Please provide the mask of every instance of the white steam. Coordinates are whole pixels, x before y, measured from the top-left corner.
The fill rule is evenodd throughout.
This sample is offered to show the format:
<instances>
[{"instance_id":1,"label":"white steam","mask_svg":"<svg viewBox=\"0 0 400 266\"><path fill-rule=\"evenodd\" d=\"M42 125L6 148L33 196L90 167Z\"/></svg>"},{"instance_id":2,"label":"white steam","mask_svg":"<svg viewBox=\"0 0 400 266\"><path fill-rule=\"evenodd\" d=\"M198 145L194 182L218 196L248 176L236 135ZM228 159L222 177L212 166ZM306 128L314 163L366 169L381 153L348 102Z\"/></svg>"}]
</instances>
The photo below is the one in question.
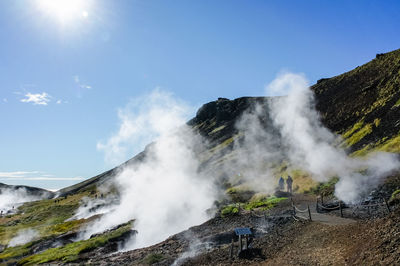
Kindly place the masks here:
<instances>
[{"instance_id":1,"label":"white steam","mask_svg":"<svg viewBox=\"0 0 400 266\"><path fill-rule=\"evenodd\" d=\"M187 121L194 109L178 99L174 98L172 94L157 88L149 94L132 100L125 108L117 110L120 121L119 131L104 143L100 142L96 145L98 149L104 151L106 162L114 164L122 162L133 155L143 150L145 146L161 135L164 135L182 125Z\"/></svg>"},{"instance_id":2,"label":"white steam","mask_svg":"<svg viewBox=\"0 0 400 266\"><path fill-rule=\"evenodd\" d=\"M382 177L386 176L393 171L399 169L399 162L394 154L384 153L375 153L364 159L349 157L344 150L337 146L338 141L338 137L321 125L319 116L314 106L314 96L312 92L309 88L308 82L303 75L288 73L278 76L269 86L270 89L276 92L281 91L289 91L289 96L278 98L271 107L271 114L275 124L279 129L285 144L289 149L287 154L291 163L300 168L309 171L314 179L318 181L325 181L334 176L338 176L340 180L337 185L335 193L338 198L346 202L356 201L358 197L378 184Z\"/></svg>"},{"instance_id":3,"label":"white steam","mask_svg":"<svg viewBox=\"0 0 400 266\"><path fill-rule=\"evenodd\" d=\"M93 216L98 215L104 214L110 212L114 210L116 205L119 203L118 197L114 195L110 195L104 198L100 197L93 199L86 197L82 198L81 206L79 207L74 216L67 220L69 221L79 219L86 219Z\"/></svg>"},{"instance_id":4,"label":"white steam","mask_svg":"<svg viewBox=\"0 0 400 266\"><path fill-rule=\"evenodd\" d=\"M131 249L150 245L160 241L195 224L203 222L208 218L205 211L210 208L214 200L213 189L209 178L198 173L199 162L195 156L193 149L203 144L200 136L194 134L186 124L188 106L175 99L169 94L158 90L138 102L131 103L124 111L120 111L119 116L122 120L119 133L108 141L111 147L120 147L128 141L134 141L151 136L155 142L146 148L146 156L139 164L128 166L117 176L116 180L120 195L120 203L115 210L108 213L87 230L85 238L94 233L103 231L113 226L135 219L134 227L138 232L137 236L125 247ZM132 113L132 108L140 112ZM121 148L117 148L112 151L117 152ZM134 144L130 143L128 147Z\"/></svg>"},{"instance_id":5,"label":"white steam","mask_svg":"<svg viewBox=\"0 0 400 266\"><path fill-rule=\"evenodd\" d=\"M2 211L3 215L8 213L9 212L14 212L18 206L25 202L33 201L42 199L46 197L46 195L33 195L28 193L25 188L11 189L13 188L1 188L0 191L0 211Z\"/></svg>"},{"instance_id":6,"label":"white steam","mask_svg":"<svg viewBox=\"0 0 400 266\"><path fill-rule=\"evenodd\" d=\"M263 124L267 115L264 110L260 105L256 105L253 110L247 110L241 117L235 125L241 134L237 141L235 141L232 153L235 159L224 165L224 172L231 176L233 172L236 175L240 175L240 178L246 180L246 184L256 191L266 193L274 193L276 182L273 171L273 165L269 162L275 162L282 158L282 153L279 146L278 138L274 137L274 132L266 130Z\"/></svg>"},{"instance_id":7,"label":"white steam","mask_svg":"<svg viewBox=\"0 0 400 266\"><path fill-rule=\"evenodd\" d=\"M34 240L39 237L39 233L35 230L31 229L23 229L25 230L20 230L17 235L13 238L12 238L8 244L8 247L13 247L18 245L22 245L30 242Z\"/></svg>"},{"instance_id":8,"label":"white steam","mask_svg":"<svg viewBox=\"0 0 400 266\"><path fill-rule=\"evenodd\" d=\"M215 153L211 155L214 161L201 164L198 151L210 150L204 140L185 124L192 110L188 105L176 99L170 94L157 89L149 95L133 101L118 113L121 122L118 132L104 143L99 143L98 148L104 151L107 162L120 162L152 141L143 154L123 167L114 181L120 197L119 202L108 207L98 199L92 202L86 202L86 207L80 209L75 217L87 217L94 212L89 209L94 209L96 214L104 214L86 229L82 237L87 238L92 234L101 232L134 219L134 228L139 232L125 248L129 249L142 247L154 244L193 225L203 222L208 218L205 211L212 206L218 191L214 188L215 176L228 176L231 182L233 176L241 176L254 190L268 193L273 192L276 185L276 167L287 161L291 167L309 172L315 181L326 181L335 176L339 177L335 192L338 198L346 202L353 202L380 182L383 177L398 169L400 164L393 154L385 153L375 153L364 159L350 157L339 145L342 140L322 125L314 104L314 96L305 77L297 74L287 73L279 76L269 85L268 90L279 96L287 92L288 96L267 99L266 105L260 104L245 112L235 125L239 133L231 149L221 149L221 154ZM203 171L199 171L200 163Z\"/></svg>"},{"instance_id":9,"label":"white steam","mask_svg":"<svg viewBox=\"0 0 400 266\"><path fill-rule=\"evenodd\" d=\"M206 242L203 242L191 233L190 232L186 232L185 234L185 238L189 240L189 245L188 249L184 252L173 262L172 266L176 266L183 265L187 259L192 258L204 252L205 251L210 249L211 247L210 243Z\"/></svg>"}]
</instances>

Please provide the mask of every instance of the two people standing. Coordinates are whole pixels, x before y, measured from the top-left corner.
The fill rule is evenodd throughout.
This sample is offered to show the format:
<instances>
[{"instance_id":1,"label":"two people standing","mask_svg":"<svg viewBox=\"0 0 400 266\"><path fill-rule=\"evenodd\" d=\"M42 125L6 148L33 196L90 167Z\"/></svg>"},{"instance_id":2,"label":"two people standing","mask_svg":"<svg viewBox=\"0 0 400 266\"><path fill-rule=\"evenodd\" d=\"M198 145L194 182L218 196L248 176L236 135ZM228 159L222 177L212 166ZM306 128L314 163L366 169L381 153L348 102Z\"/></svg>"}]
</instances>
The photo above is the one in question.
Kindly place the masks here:
<instances>
[{"instance_id":1,"label":"two people standing","mask_svg":"<svg viewBox=\"0 0 400 266\"><path fill-rule=\"evenodd\" d=\"M288 176L287 180L286 178L287 192L292 193L292 189L293 179L292 180L291 176ZM281 176L278 182L279 186L279 190L284 191L285 181L282 176Z\"/></svg>"}]
</instances>

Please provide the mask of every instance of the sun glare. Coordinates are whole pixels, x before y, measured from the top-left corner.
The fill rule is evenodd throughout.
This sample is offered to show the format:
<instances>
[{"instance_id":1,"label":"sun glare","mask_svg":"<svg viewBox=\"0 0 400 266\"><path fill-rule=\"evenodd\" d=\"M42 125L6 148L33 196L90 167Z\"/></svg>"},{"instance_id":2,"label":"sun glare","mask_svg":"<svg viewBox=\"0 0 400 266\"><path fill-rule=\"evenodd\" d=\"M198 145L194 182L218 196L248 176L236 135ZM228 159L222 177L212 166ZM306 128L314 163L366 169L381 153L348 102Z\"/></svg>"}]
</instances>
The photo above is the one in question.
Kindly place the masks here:
<instances>
[{"instance_id":1,"label":"sun glare","mask_svg":"<svg viewBox=\"0 0 400 266\"><path fill-rule=\"evenodd\" d=\"M88 18L90 5L89 0L37 0L37 7L44 13L51 17L57 19L60 23L65 24L75 20L80 19L78 18L84 19Z\"/></svg>"}]
</instances>

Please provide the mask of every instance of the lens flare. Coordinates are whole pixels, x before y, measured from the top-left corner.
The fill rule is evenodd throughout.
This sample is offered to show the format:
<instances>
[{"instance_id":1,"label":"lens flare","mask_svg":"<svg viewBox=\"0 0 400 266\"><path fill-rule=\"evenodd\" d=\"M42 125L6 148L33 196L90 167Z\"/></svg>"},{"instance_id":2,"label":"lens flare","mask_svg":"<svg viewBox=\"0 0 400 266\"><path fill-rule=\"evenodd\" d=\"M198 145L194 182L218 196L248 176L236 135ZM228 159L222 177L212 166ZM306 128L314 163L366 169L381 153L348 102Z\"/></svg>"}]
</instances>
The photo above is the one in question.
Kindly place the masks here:
<instances>
[{"instance_id":1,"label":"lens flare","mask_svg":"<svg viewBox=\"0 0 400 266\"><path fill-rule=\"evenodd\" d=\"M89 15L88 9L89 11L91 4L91 0L37 0L37 6L40 11L64 24L69 23L80 18L87 18Z\"/></svg>"}]
</instances>

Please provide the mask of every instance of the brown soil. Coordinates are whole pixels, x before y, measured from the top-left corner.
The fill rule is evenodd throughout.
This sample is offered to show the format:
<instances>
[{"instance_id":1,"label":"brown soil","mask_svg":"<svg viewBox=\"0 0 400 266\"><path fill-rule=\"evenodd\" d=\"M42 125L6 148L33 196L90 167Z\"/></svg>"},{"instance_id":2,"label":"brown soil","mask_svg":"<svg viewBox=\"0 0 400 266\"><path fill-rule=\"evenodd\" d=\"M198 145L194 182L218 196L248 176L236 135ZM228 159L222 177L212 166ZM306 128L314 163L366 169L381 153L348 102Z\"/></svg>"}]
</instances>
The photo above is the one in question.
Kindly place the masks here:
<instances>
[{"instance_id":1,"label":"brown soil","mask_svg":"<svg viewBox=\"0 0 400 266\"><path fill-rule=\"evenodd\" d=\"M355 223L340 225L329 225L317 222L311 222L291 225L285 232L278 232L257 241L255 247L261 249L261 257L249 260L235 259L231 260L225 255L228 254L228 247L199 256L185 263L185 265L246 265L250 264L255 265L400 265L400 220L399 215L398 211L385 218L368 221L360 221Z\"/></svg>"},{"instance_id":2,"label":"brown soil","mask_svg":"<svg viewBox=\"0 0 400 266\"><path fill-rule=\"evenodd\" d=\"M395 214L390 217L368 222L359 222L354 224L330 226L318 223L311 223L306 225L293 237L293 241L263 263L263 265L374 265L378 264L383 265L400 265L400 227L398 215Z\"/></svg>"}]
</instances>

